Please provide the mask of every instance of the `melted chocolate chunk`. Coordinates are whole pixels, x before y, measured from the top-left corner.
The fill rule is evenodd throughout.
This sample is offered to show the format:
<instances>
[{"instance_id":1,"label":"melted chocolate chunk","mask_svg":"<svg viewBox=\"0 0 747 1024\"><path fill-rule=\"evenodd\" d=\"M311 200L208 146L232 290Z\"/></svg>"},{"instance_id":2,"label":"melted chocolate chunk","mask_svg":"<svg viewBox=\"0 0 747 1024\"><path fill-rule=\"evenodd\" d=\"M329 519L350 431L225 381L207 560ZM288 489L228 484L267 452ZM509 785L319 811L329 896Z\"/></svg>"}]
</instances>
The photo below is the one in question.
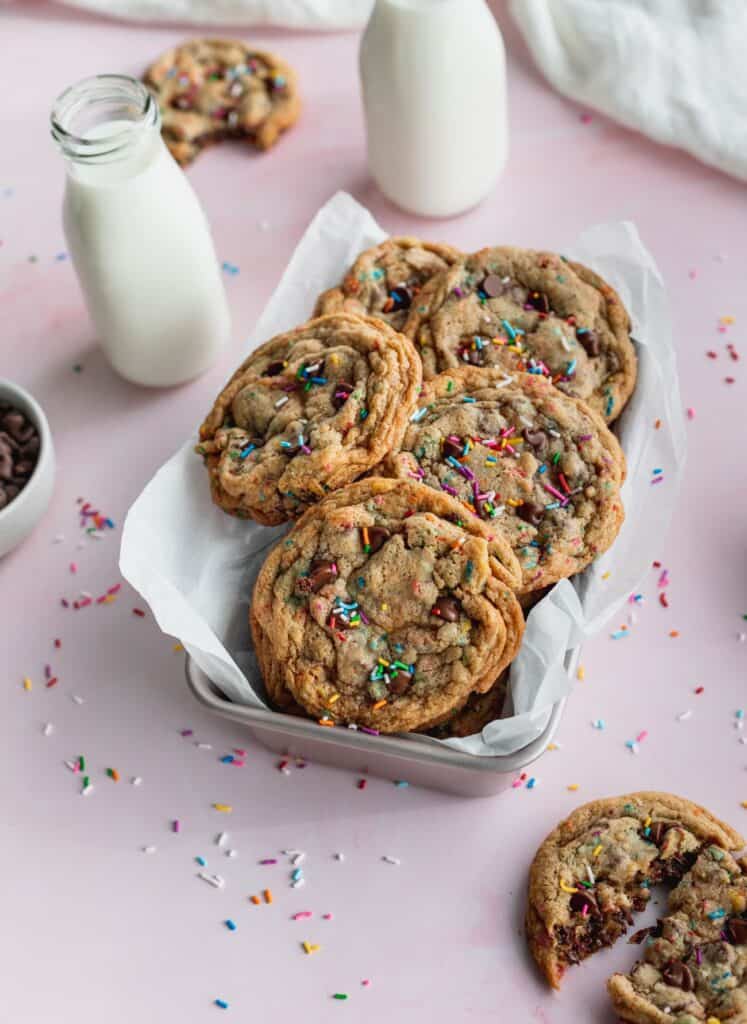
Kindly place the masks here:
<instances>
[{"instance_id":1,"label":"melted chocolate chunk","mask_svg":"<svg viewBox=\"0 0 747 1024\"><path fill-rule=\"evenodd\" d=\"M406 692L410 686L413 678L413 674L406 670L398 669L396 674L391 677L388 689L390 695L399 696Z\"/></svg>"},{"instance_id":2,"label":"melted chocolate chunk","mask_svg":"<svg viewBox=\"0 0 747 1024\"><path fill-rule=\"evenodd\" d=\"M595 899L588 891L577 891L572 894L569 903L571 911L578 913L583 913L585 909L587 913L598 913L598 907Z\"/></svg>"},{"instance_id":3,"label":"melted chocolate chunk","mask_svg":"<svg viewBox=\"0 0 747 1024\"><path fill-rule=\"evenodd\" d=\"M442 454L444 459L449 457L458 458L462 455L464 444L462 440L455 441L447 437L442 443Z\"/></svg>"},{"instance_id":4,"label":"melted chocolate chunk","mask_svg":"<svg viewBox=\"0 0 747 1024\"><path fill-rule=\"evenodd\" d=\"M692 991L694 987L694 980L690 969L681 961L673 961L664 967L662 974L662 978L666 984L680 989L686 992Z\"/></svg>"},{"instance_id":5,"label":"melted chocolate chunk","mask_svg":"<svg viewBox=\"0 0 747 1024\"><path fill-rule=\"evenodd\" d=\"M347 401L354 390L354 386L346 382L340 382L335 385L332 401L333 406L337 409L341 408Z\"/></svg>"},{"instance_id":6,"label":"melted chocolate chunk","mask_svg":"<svg viewBox=\"0 0 747 1024\"><path fill-rule=\"evenodd\" d=\"M526 304L541 313L549 313L551 308L549 298L544 292L536 291L530 291L526 299Z\"/></svg>"},{"instance_id":7,"label":"melted chocolate chunk","mask_svg":"<svg viewBox=\"0 0 747 1024\"><path fill-rule=\"evenodd\" d=\"M576 328L576 335L577 339L584 349L589 357L595 357L600 354L601 348L597 334L592 329Z\"/></svg>"},{"instance_id":8,"label":"melted chocolate chunk","mask_svg":"<svg viewBox=\"0 0 747 1024\"><path fill-rule=\"evenodd\" d=\"M338 574L337 566L333 562L320 560L313 562L310 567L308 576L299 578L297 582L297 588L303 592L311 592L316 593L325 585L335 580Z\"/></svg>"},{"instance_id":9,"label":"melted chocolate chunk","mask_svg":"<svg viewBox=\"0 0 747 1024\"><path fill-rule=\"evenodd\" d=\"M449 622L454 622L458 620L460 612L460 606L458 601L452 597L446 596L440 596L431 609L431 613Z\"/></svg>"},{"instance_id":10,"label":"melted chocolate chunk","mask_svg":"<svg viewBox=\"0 0 747 1024\"><path fill-rule=\"evenodd\" d=\"M729 941L735 945L743 945L747 944L747 919L740 917L734 917L729 919L726 925L725 931Z\"/></svg>"},{"instance_id":11,"label":"melted chocolate chunk","mask_svg":"<svg viewBox=\"0 0 747 1024\"><path fill-rule=\"evenodd\" d=\"M282 373L285 368L285 363L282 361L276 361L271 363L263 373L262 376L276 376Z\"/></svg>"},{"instance_id":12,"label":"melted chocolate chunk","mask_svg":"<svg viewBox=\"0 0 747 1024\"><path fill-rule=\"evenodd\" d=\"M525 502L521 505L516 507L516 512L519 518L531 525L538 526L542 520L545 511L543 507L529 502Z\"/></svg>"},{"instance_id":13,"label":"melted chocolate chunk","mask_svg":"<svg viewBox=\"0 0 747 1024\"><path fill-rule=\"evenodd\" d=\"M409 289L405 286L399 286L390 290L389 296L392 300L393 304L394 311L408 309L412 301L412 295Z\"/></svg>"}]
</instances>

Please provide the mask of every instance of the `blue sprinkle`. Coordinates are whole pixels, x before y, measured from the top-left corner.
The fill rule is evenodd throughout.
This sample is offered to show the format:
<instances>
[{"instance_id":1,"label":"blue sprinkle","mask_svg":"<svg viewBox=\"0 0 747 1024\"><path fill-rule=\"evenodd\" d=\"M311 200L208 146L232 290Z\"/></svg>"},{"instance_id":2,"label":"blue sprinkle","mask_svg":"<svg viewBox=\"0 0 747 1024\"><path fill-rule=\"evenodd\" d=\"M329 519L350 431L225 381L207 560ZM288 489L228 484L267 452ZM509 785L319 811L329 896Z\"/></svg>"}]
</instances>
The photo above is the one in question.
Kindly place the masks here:
<instances>
[{"instance_id":1,"label":"blue sprinkle","mask_svg":"<svg viewBox=\"0 0 747 1024\"><path fill-rule=\"evenodd\" d=\"M361 421L365 420L368 416L369 414L367 409L361 409L360 412L359 417Z\"/></svg>"},{"instance_id":2,"label":"blue sprinkle","mask_svg":"<svg viewBox=\"0 0 747 1024\"><path fill-rule=\"evenodd\" d=\"M474 569L474 566L472 560L468 560L465 567L465 577L468 581L472 577Z\"/></svg>"},{"instance_id":3,"label":"blue sprinkle","mask_svg":"<svg viewBox=\"0 0 747 1024\"><path fill-rule=\"evenodd\" d=\"M598 719L592 722L592 726L596 729L600 730L604 730L605 726L605 723L603 719Z\"/></svg>"},{"instance_id":4,"label":"blue sprinkle","mask_svg":"<svg viewBox=\"0 0 747 1024\"><path fill-rule=\"evenodd\" d=\"M241 460L246 459L251 452L257 447L254 443L250 443L244 448L240 451L239 456Z\"/></svg>"},{"instance_id":5,"label":"blue sprinkle","mask_svg":"<svg viewBox=\"0 0 747 1024\"><path fill-rule=\"evenodd\" d=\"M229 1005L227 1001L218 998L214 1000L215 1005L223 1009L227 1009Z\"/></svg>"},{"instance_id":6,"label":"blue sprinkle","mask_svg":"<svg viewBox=\"0 0 747 1024\"><path fill-rule=\"evenodd\" d=\"M652 470L654 477L663 473L663 470L660 468L656 468Z\"/></svg>"},{"instance_id":7,"label":"blue sprinkle","mask_svg":"<svg viewBox=\"0 0 747 1024\"><path fill-rule=\"evenodd\" d=\"M535 787L536 781L535 777L533 777L528 780L526 788L528 789L532 789Z\"/></svg>"},{"instance_id":8,"label":"blue sprinkle","mask_svg":"<svg viewBox=\"0 0 747 1024\"><path fill-rule=\"evenodd\" d=\"M547 467L546 464L543 464L539 466L538 471L539 474L543 474L547 471Z\"/></svg>"},{"instance_id":9,"label":"blue sprinkle","mask_svg":"<svg viewBox=\"0 0 747 1024\"><path fill-rule=\"evenodd\" d=\"M239 268L238 266L227 261L223 261L222 266L222 270L232 276L236 276L239 272Z\"/></svg>"},{"instance_id":10,"label":"blue sprinkle","mask_svg":"<svg viewBox=\"0 0 747 1024\"><path fill-rule=\"evenodd\" d=\"M571 376L575 371L577 361L574 359L568 363L566 370L566 376Z\"/></svg>"},{"instance_id":11,"label":"blue sprinkle","mask_svg":"<svg viewBox=\"0 0 747 1024\"><path fill-rule=\"evenodd\" d=\"M740 709L735 712L735 717L740 720L744 718L744 711Z\"/></svg>"},{"instance_id":12,"label":"blue sprinkle","mask_svg":"<svg viewBox=\"0 0 747 1024\"><path fill-rule=\"evenodd\" d=\"M234 761L234 757L231 755L225 755L220 759L221 763L228 764L232 763Z\"/></svg>"},{"instance_id":13,"label":"blue sprinkle","mask_svg":"<svg viewBox=\"0 0 747 1024\"><path fill-rule=\"evenodd\" d=\"M476 402L476 400L474 397L464 396L463 395L462 402L468 404L472 404Z\"/></svg>"},{"instance_id":14,"label":"blue sprinkle","mask_svg":"<svg viewBox=\"0 0 747 1024\"><path fill-rule=\"evenodd\" d=\"M398 788L406 788L410 785L407 781L403 780L396 780L394 784Z\"/></svg>"},{"instance_id":15,"label":"blue sprinkle","mask_svg":"<svg viewBox=\"0 0 747 1024\"><path fill-rule=\"evenodd\" d=\"M428 410L428 406L425 406L420 409L416 410L416 412L412 414L411 418L411 422L419 422L426 414Z\"/></svg>"},{"instance_id":16,"label":"blue sprinkle","mask_svg":"<svg viewBox=\"0 0 747 1024\"><path fill-rule=\"evenodd\" d=\"M237 927L234 921L228 918L225 922L226 927L231 931L237 930Z\"/></svg>"},{"instance_id":17,"label":"blue sprinkle","mask_svg":"<svg viewBox=\"0 0 747 1024\"><path fill-rule=\"evenodd\" d=\"M360 576L362 577L358 577L357 582L358 587L362 590L365 586L365 581L364 577Z\"/></svg>"},{"instance_id":18,"label":"blue sprinkle","mask_svg":"<svg viewBox=\"0 0 747 1024\"><path fill-rule=\"evenodd\" d=\"M108 527L112 529L115 528L115 523L109 518L105 519L105 523Z\"/></svg>"},{"instance_id":19,"label":"blue sprinkle","mask_svg":"<svg viewBox=\"0 0 747 1024\"><path fill-rule=\"evenodd\" d=\"M620 629L614 632L609 636L614 640L616 640L625 637L629 635L629 631Z\"/></svg>"},{"instance_id":20,"label":"blue sprinkle","mask_svg":"<svg viewBox=\"0 0 747 1024\"><path fill-rule=\"evenodd\" d=\"M501 321L502 325L510 340L514 340L516 336L516 332L510 323L510 322L505 319Z\"/></svg>"},{"instance_id":21,"label":"blue sprinkle","mask_svg":"<svg viewBox=\"0 0 747 1024\"><path fill-rule=\"evenodd\" d=\"M461 465L457 459L453 456L447 456L445 461L450 465L457 469L457 470L461 470Z\"/></svg>"},{"instance_id":22,"label":"blue sprinkle","mask_svg":"<svg viewBox=\"0 0 747 1024\"><path fill-rule=\"evenodd\" d=\"M720 908L708 913L707 917L712 920L718 920L726 916L726 911Z\"/></svg>"},{"instance_id":23,"label":"blue sprinkle","mask_svg":"<svg viewBox=\"0 0 747 1024\"><path fill-rule=\"evenodd\" d=\"M384 275L384 271L379 268L375 268L371 273L371 278L374 280L380 280Z\"/></svg>"},{"instance_id":24,"label":"blue sprinkle","mask_svg":"<svg viewBox=\"0 0 747 1024\"><path fill-rule=\"evenodd\" d=\"M207 863L204 857L200 856L196 856L195 860L198 865L202 867L206 867Z\"/></svg>"},{"instance_id":25,"label":"blue sprinkle","mask_svg":"<svg viewBox=\"0 0 747 1024\"><path fill-rule=\"evenodd\" d=\"M328 382L327 378L321 377L312 377L311 379L312 383L319 385L323 385Z\"/></svg>"},{"instance_id":26,"label":"blue sprinkle","mask_svg":"<svg viewBox=\"0 0 747 1024\"><path fill-rule=\"evenodd\" d=\"M291 874L291 881L297 881L302 877L303 873L301 868L296 868Z\"/></svg>"},{"instance_id":27,"label":"blue sprinkle","mask_svg":"<svg viewBox=\"0 0 747 1024\"><path fill-rule=\"evenodd\" d=\"M66 252L60 252L56 254L55 259L57 262L61 262L67 260L68 257Z\"/></svg>"}]
</instances>

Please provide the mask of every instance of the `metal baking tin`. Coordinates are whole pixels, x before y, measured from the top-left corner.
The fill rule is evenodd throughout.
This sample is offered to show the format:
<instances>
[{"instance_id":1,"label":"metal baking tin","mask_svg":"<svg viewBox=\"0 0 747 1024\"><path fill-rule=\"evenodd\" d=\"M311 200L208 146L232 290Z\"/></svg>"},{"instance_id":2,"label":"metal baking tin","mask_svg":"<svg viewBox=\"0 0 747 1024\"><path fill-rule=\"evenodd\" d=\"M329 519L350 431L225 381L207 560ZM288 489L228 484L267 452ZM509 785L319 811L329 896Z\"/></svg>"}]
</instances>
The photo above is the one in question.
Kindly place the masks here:
<instances>
[{"instance_id":1,"label":"metal baking tin","mask_svg":"<svg viewBox=\"0 0 747 1024\"><path fill-rule=\"evenodd\" d=\"M245 725L256 740L266 748L282 755L298 755L312 761L392 780L399 780L463 796L479 797L492 795L510 787L517 774L541 755L553 739L563 714L565 698L553 704L547 725L541 735L515 753L490 757L480 757L460 752L444 744L419 744L404 736L388 735L374 736L344 728L322 728L313 720L230 702L189 656L186 662L186 678L192 693L200 703L214 713ZM575 672L581 649L577 647L567 652L564 664L569 676Z\"/></svg>"}]
</instances>

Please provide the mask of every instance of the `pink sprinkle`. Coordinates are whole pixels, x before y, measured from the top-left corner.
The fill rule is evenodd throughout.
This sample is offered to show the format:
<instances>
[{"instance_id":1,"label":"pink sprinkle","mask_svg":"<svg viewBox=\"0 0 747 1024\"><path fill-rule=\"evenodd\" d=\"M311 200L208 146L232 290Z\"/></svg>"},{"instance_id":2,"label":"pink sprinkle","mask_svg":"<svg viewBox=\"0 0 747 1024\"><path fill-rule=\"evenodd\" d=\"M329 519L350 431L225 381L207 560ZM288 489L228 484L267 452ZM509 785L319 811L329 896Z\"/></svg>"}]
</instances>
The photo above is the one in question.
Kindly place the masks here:
<instances>
[{"instance_id":1,"label":"pink sprinkle","mask_svg":"<svg viewBox=\"0 0 747 1024\"><path fill-rule=\"evenodd\" d=\"M70 564L70 572L73 574L77 573L77 564L73 562L71 563Z\"/></svg>"},{"instance_id":2,"label":"pink sprinkle","mask_svg":"<svg viewBox=\"0 0 747 1024\"><path fill-rule=\"evenodd\" d=\"M234 767L241 767L245 766L246 762L245 760L234 759L231 763Z\"/></svg>"},{"instance_id":3,"label":"pink sprinkle","mask_svg":"<svg viewBox=\"0 0 747 1024\"><path fill-rule=\"evenodd\" d=\"M278 863L277 859L271 858L266 858L259 861L259 865L273 865Z\"/></svg>"},{"instance_id":4,"label":"pink sprinkle","mask_svg":"<svg viewBox=\"0 0 747 1024\"><path fill-rule=\"evenodd\" d=\"M61 601L61 605L66 608L70 607L69 606L69 602L64 598L62 598Z\"/></svg>"},{"instance_id":5,"label":"pink sprinkle","mask_svg":"<svg viewBox=\"0 0 747 1024\"><path fill-rule=\"evenodd\" d=\"M324 920L332 920L334 916L330 913L326 913L322 915L322 916Z\"/></svg>"},{"instance_id":6,"label":"pink sprinkle","mask_svg":"<svg viewBox=\"0 0 747 1024\"><path fill-rule=\"evenodd\" d=\"M364 987L368 987L372 984L371 983L370 979L363 979L360 984Z\"/></svg>"},{"instance_id":7,"label":"pink sprinkle","mask_svg":"<svg viewBox=\"0 0 747 1024\"><path fill-rule=\"evenodd\" d=\"M686 411L687 417L689 420L693 420L695 417L695 412L694 408L690 407L688 407Z\"/></svg>"},{"instance_id":8,"label":"pink sprinkle","mask_svg":"<svg viewBox=\"0 0 747 1024\"><path fill-rule=\"evenodd\" d=\"M172 825L172 830L175 834L180 832L180 822L178 819L174 819Z\"/></svg>"},{"instance_id":9,"label":"pink sprinkle","mask_svg":"<svg viewBox=\"0 0 747 1024\"><path fill-rule=\"evenodd\" d=\"M592 119L592 114L585 112L580 114L580 118L581 123L586 124L591 123Z\"/></svg>"},{"instance_id":10,"label":"pink sprinkle","mask_svg":"<svg viewBox=\"0 0 747 1024\"><path fill-rule=\"evenodd\" d=\"M664 477L660 475L660 476L655 477L651 482L652 485L660 483L664 480Z\"/></svg>"},{"instance_id":11,"label":"pink sprinkle","mask_svg":"<svg viewBox=\"0 0 747 1024\"><path fill-rule=\"evenodd\" d=\"M292 915L292 920L298 920L307 919L312 917L312 912L308 911L303 911Z\"/></svg>"},{"instance_id":12,"label":"pink sprinkle","mask_svg":"<svg viewBox=\"0 0 747 1024\"><path fill-rule=\"evenodd\" d=\"M658 586L663 587L667 586L669 582L668 570L664 569L660 575L658 581Z\"/></svg>"},{"instance_id":13,"label":"pink sprinkle","mask_svg":"<svg viewBox=\"0 0 747 1024\"><path fill-rule=\"evenodd\" d=\"M76 603L76 608L83 608L88 606L92 604L92 599L87 597L81 601Z\"/></svg>"},{"instance_id":14,"label":"pink sprinkle","mask_svg":"<svg viewBox=\"0 0 747 1024\"><path fill-rule=\"evenodd\" d=\"M240 748L233 748L234 753L244 758L247 754L247 750Z\"/></svg>"},{"instance_id":15,"label":"pink sprinkle","mask_svg":"<svg viewBox=\"0 0 747 1024\"><path fill-rule=\"evenodd\" d=\"M188 737L193 735L193 730L191 729L182 729L179 734L183 737Z\"/></svg>"},{"instance_id":16,"label":"pink sprinkle","mask_svg":"<svg viewBox=\"0 0 747 1024\"><path fill-rule=\"evenodd\" d=\"M51 666L47 664L44 669L45 678L50 679L52 674L51 671Z\"/></svg>"},{"instance_id":17,"label":"pink sprinkle","mask_svg":"<svg viewBox=\"0 0 747 1024\"><path fill-rule=\"evenodd\" d=\"M101 604L105 603L107 599L107 594L99 596L96 600L96 604Z\"/></svg>"},{"instance_id":18,"label":"pink sprinkle","mask_svg":"<svg viewBox=\"0 0 747 1024\"><path fill-rule=\"evenodd\" d=\"M697 947L696 950L696 961L699 966L702 962L702 951L701 947Z\"/></svg>"},{"instance_id":19,"label":"pink sprinkle","mask_svg":"<svg viewBox=\"0 0 747 1024\"><path fill-rule=\"evenodd\" d=\"M640 743L641 742L642 742L647 738L648 734L647 730L642 730L644 731L640 732L636 738L636 742Z\"/></svg>"},{"instance_id":20,"label":"pink sprinkle","mask_svg":"<svg viewBox=\"0 0 747 1024\"><path fill-rule=\"evenodd\" d=\"M119 592L121 588L121 584L119 583L107 589L107 594L111 595Z\"/></svg>"},{"instance_id":21,"label":"pink sprinkle","mask_svg":"<svg viewBox=\"0 0 747 1024\"><path fill-rule=\"evenodd\" d=\"M724 325L719 325L717 329L719 333L726 333L727 329L728 328Z\"/></svg>"},{"instance_id":22,"label":"pink sprinkle","mask_svg":"<svg viewBox=\"0 0 747 1024\"><path fill-rule=\"evenodd\" d=\"M694 280L697 276L697 270L695 269L691 269L688 274L689 278Z\"/></svg>"}]
</instances>

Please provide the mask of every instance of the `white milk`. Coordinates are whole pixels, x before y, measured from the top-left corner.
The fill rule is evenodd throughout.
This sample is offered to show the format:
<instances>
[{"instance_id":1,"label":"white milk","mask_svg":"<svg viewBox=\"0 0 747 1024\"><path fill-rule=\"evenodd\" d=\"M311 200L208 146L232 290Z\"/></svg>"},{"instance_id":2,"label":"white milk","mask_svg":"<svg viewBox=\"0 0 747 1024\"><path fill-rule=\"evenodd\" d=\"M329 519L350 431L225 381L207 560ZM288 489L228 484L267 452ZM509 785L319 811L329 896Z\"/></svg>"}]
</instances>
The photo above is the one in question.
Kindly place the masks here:
<instances>
[{"instance_id":1,"label":"white milk","mask_svg":"<svg viewBox=\"0 0 747 1024\"><path fill-rule=\"evenodd\" d=\"M376 183L387 197L408 211L425 216L443 217L457 214L475 205L489 193L507 157L505 54L500 31L484 0L377 0L360 46L360 71L367 132L369 168Z\"/></svg>"},{"instance_id":2,"label":"white milk","mask_svg":"<svg viewBox=\"0 0 747 1024\"><path fill-rule=\"evenodd\" d=\"M228 339L230 323L225 294L206 217L188 181L162 142L157 108L142 84L120 76L105 76L78 84L61 97L53 115L53 133L68 160L63 216L66 239L99 340L114 369L126 379L148 387L180 384L204 372L214 361ZM83 121L73 135L63 128L65 116L71 125L77 117ZM79 95L71 105L68 96L77 90ZM67 96L70 109L59 111ZM85 118L90 105L94 116Z\"/></svg>"}]
</instances>

